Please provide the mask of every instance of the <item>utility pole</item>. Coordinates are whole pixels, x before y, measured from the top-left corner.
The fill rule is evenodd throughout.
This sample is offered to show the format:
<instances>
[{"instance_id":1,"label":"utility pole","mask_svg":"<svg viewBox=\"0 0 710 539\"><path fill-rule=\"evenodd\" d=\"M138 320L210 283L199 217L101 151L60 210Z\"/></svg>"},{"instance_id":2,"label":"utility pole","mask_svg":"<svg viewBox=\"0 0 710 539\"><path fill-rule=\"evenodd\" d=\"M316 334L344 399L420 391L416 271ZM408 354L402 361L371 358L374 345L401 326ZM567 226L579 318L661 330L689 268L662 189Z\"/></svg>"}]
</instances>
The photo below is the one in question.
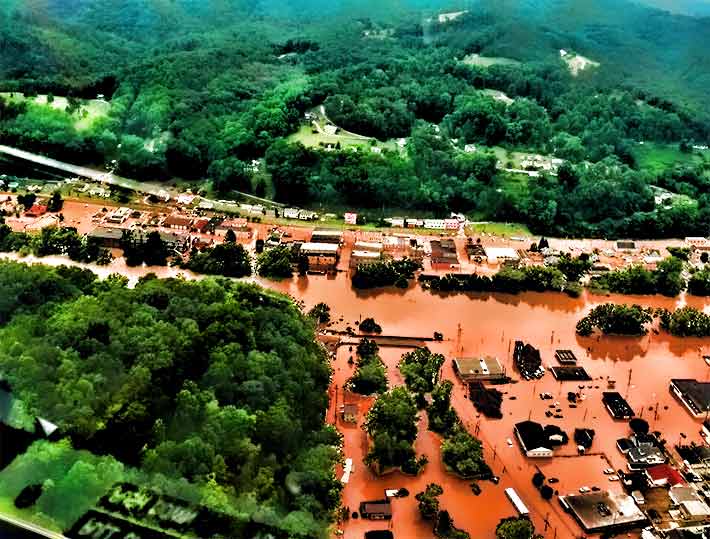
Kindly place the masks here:
<instances>
[{"instance_id":1,"label":"utility pole","mask_svg":"<svg viewBox=\"0 0 710 539\"><path fill-rule=\"evenodd\" d=\"M627 389L625 398L628 399L629 395L631 381L632 375L632 370L630 367L629 370L627 384Z\"/></svg>"}]
</instances>

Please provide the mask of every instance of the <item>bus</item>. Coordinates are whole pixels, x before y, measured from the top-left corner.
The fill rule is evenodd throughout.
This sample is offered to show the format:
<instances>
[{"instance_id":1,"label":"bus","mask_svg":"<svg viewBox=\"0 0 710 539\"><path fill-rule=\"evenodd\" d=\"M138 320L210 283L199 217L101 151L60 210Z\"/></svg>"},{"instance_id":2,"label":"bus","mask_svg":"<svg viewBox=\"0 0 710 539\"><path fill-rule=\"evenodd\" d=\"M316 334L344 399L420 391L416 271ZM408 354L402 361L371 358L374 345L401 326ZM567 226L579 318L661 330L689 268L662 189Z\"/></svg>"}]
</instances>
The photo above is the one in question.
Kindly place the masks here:
<instances>
[{"instance_id":1,"label":"bus","mask_svg":"<svg viewBox=\"0 0 710 539\"><path fill-rule=\"evenodd\" d=\"M513 488L506 488L505 493L508 498L518 512L520 516L525 516L529 514L529 510L522 501L521 499Z\"/></svg>"}]
</instances>

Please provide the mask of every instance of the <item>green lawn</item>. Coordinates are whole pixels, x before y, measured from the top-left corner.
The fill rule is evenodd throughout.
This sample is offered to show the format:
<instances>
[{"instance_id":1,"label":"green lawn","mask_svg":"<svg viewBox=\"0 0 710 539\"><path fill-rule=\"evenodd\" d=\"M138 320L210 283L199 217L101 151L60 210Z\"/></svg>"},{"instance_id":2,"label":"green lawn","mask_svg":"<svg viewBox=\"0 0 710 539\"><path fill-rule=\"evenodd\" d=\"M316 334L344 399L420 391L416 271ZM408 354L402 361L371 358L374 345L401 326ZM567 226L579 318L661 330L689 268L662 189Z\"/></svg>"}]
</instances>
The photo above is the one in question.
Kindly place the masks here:
<instances>
[{"instance_id":1,"label":"green lawn","mask_svg":"<svg viewBox=\"0 0 710 539\"><path fill-rule=\"evenodd\" d=\"M667 145L646 142L645 144L636 146L634 154L640 169L656 174L680 164L688 164L700 163L703 161L703 157L695 151L691 153L684 153L680 151L677 144Z\"/></svg>"},{"instance_id":2,"label":"green lawn","mask_svg":"<svg viewBox=\"0 0 710 539\"><path fill-rule=\"evenodd\" d=\"M81 106L80 110L72 115L75 121L73 126L78 130L84 130L89 128L98 119L107 116L110 110L111 106L109 102L102 100L81 100ZM41 94L34 98L26 98L23 93L17 92L0 92L0 96L8 100L17 102L26 101L39 105L50 106L56 110L64 111L68 105L68 101L66 97L58 96L54 96L52 103L48 103L47 94Z\"/></svg>"},{"instance_id":3,"label":"green lawn","mask_svg":"<svg viewBox=\"0 0 710 539\"><path fill-rule=\"evenodd\" d=\"M489 223L472 225L466 228L466 235L473 236L483 233L492 234L499 236L516 237L528 237L532 235L526 225L517 223L501 223L491 222Z\"/></svg>"}]
</instances>

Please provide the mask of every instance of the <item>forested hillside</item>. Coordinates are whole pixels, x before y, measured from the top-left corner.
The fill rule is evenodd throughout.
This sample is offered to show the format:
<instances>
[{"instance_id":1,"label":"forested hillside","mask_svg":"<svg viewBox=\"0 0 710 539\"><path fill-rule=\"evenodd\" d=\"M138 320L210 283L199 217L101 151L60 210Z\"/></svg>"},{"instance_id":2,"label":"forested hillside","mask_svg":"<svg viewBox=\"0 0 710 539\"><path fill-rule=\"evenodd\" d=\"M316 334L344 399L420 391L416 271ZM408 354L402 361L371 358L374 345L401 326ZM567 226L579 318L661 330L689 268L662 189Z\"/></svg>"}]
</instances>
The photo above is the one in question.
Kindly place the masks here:
<instances>
[{"instance_id":1,"label":"forested hillside","mask_svg":"<svg viewBox=\"0 0 710 539\"><path fill-rule=\"evenodd\" d=\"M338 433L324 425L329 369L324 352L313 339L313 327L288 299L247 284L209 280L194 282L145 278L133 289L126 288L126 279L114 276L100 283L92 272L68 268L52 269L5 262L0 263L0 372L29 412L51 419L77 448L112 456L123 464L176 480L184 478L203 487L241 522L227 536L244 537L275 531L277 537L312 538L322 536L338 502L340 483L335 479L333 466L338 458Z\"/></svg>"},{"instance_id":2,"label":"forested hillside","mask_svg":"<svg viewBox=\"0 0 710 539\"><path fill-rule=\"evenodd\" d=\"M410 210L441 215L456 209L483 219L523 221L543 233L606 235L668 235L705 231L710 224L704 185L709 181L706 155L691 149L710 140L710 115L705 96L710 80L710 20L673 15L629 2L549 0L439 2L432 0L398 2L242 0L234 2L182 0L168 3L143 0L19 2L2 0L0 83L0 138L2 142L84 163L118 162L118 173L143 179L182 177L225 195L235 189L305 205ZM515 152L532 152L569 161L559 175L529 176L502 170L524 168ZM655 207L652 186L682 185L672 206ZM326 136L323 129L330 123L342 129ZM447 10L455 16L439 18Z\"/></svg>"}]
</instances>

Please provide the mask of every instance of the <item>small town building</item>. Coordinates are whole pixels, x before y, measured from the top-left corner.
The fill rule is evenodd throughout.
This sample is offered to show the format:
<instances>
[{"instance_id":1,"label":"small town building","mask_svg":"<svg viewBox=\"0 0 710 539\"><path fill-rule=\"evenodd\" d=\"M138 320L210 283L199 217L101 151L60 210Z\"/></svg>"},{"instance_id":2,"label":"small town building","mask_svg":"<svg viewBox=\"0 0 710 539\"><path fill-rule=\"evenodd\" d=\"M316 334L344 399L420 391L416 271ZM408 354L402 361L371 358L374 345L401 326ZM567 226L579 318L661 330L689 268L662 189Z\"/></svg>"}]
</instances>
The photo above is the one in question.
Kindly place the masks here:
<instances>
[{"instance_id":1,"label":"small town building","mask_svg":"<svg viewBox=\"0 0 710 539\"><path fill-rule=\"evenodd\" d=\"M467 383L477 381L503 381L506 377L505 369L497 358L492 356L483 356L476 358L455 358L453 361L453 367L454 371L461 380Z\"/></svg>"},{"instance_id":2,"label":"small town building","mask_svg":"<svg viewBox=\"0 0 710 539\"><path fill-rule=\"evenodd\" d=\"M235 233L246 233L251 232L246 218L233 218L231 219L225 219L220 223L215 226L215 234L219 236L224 236L229 229Z\"/></svg>"},{"instance_id":3,"label":"small town building","mask_svg":"<svg viewBox=\"0 0 710 539\"><path fill-rule=\"evenodd\" d=\"M130 217L132 210L126 207L121 207L116 210L110 215L106 219L106 223L117 224L122 224Z\"/></svg>"},{"instance_id":4,"label":"small town building","mask_svg":"<svg viewBox=\"0 0 710 539\"><path fill-rule=\"evenodd\" d=\"M317 229L312 232L310 243L333 244L338 245L342 243L343 237L343 232L339 230L333 230Z\"/></svg>"},{"instance_id":5,"label":"small town building","mask_svg":"<svg viewBox=\"0 0 710 539\"><path fill-rule=\"evenodd\" d=\"M710 411L710 382L699 382L693 379L672 379L670 383L670 391L685 407L693 417L701 417Z\"/></svg>"},{"instance_id":6,"label":"small town building","mask_svg":"<svg viewBox=\"0 0 710 539\"><path fill-rule=\"evenodd\" d=\"M299 217L299 209L295 208L287 208L283 210L283 217L289 219L298 219Z\"/></svg>"},{"instance_id":7,"label":"small town building","mask_svg":"<svg viewBox=\"0 0 710 539\"><path fill-rule=\"evenodd\" d=\"M446 229L446 219L424 219L423 225L425 229L435 229L442 230Z\"/></svg>"},{"instance_id":8,"label":"small town building","mask_svg":"<svg viewBox=\"0 0 710 539\"><path fill-rule=\"evenodd\" d=\"M320 243L309 242L301 244L300 253L306 256L308 260L310 269L328 271L336 268L340 252L340 248L338 244L332 243Z\"/></svg>"},{"instance_id":9,"label":"small town building","mask_svg":"<svg viewBox=\"0 0 710 539\"><path fill-rule=\"evenodd\" d=\"M694 522L699 522L704 520L710 516L710 508L696 489L687 485L677 485L669 488L669 497L674 506L680 510L684 520Z\"/></svg>"},{"instance_id":10,"label":"small town building","mask_svg":"<svg viewBox=\"0 0 710 539\"><path fill-rule=\"evenodd\" d=\"M493 263L494 264L500 262L513 261L517 261L521 258L515 249L508 247L491 247L487 246L483 248L489 263Z\"/></svg>"},{"instance_id":11,"label":"small town building","mask_svg":"<svg viewBox=\"0 0 710 539\"><path fill-rule=\"evenodd\" d=\"M37 219L36 221L30 223L25 226L25 232L36 232L49 227L56 227L60 225L60 220L58 216L53 214L45 214Z\"/></svg>"},{"instance_id":12,"label":"small town building","mask_svg":"<svg viewBox=\"0 0 710 539\"><path fill-rule=\"evenodd\" d=\"M514 432L517 439L524 454L530 458L548 458L553 456L553 449L551 444L549 438L545 436L544 429L541 424L531 421L524 421L514 425Z\"/></svg>"},{"instance_id":13,"label":"small town building","mask_svg":"<svg viewBox=\"0 0 710 539\"><path fill-rule=\"evenodd\" d=\"M200 218L193 221L192 228L198 232L202 233L206 233L208 231L210 224L210 220L206 218Z\"/></svg>"},{"instance_id":14,"label":"small town building","mask_svg":"<svg viewBox=\"0 0 710 539\"><path fill-rule=\"evenodd\" d=\"M595 534L618 532L643 526L648 522L646 517L632 497L622 493L602 492L601 491L577 495L560 496L560 501L565 510L571 513L586 533Z\"/></svg>"},{"instance_id":15,"label":"small town building","mask_svg":"<svg viewBox=\"0 0 710 539\"><path fill-rule=\"evenodd\" d=\"M381 253L374 252L370 251L352 251L349 264L351 269L364 264L370 264L378 262L382 260Z\"/></svg>"},{"instance_id":16,"label":"small town building","mask_svg":"<svg viewBox=\"0 0 710 539\"><path fill-rule=\"evenodd\" d=\"M703 237L686 237L685 242L686 246L692 249L701 250L705 251L710 250L710 239Z\"/></svg>"},{"instance_id":17,"label":"small town building","mask_svg":"<svg viewBox=\"0 0 710 539\"><path fill-rule=\"evenodd\" d=\"M626 455L628 462L627 467L632 471L644 470L645 469L657 465L663 464L668 460L660 449L656 446L642 445L644 446L635 446L630 449Z\"/></svg>"},{"instance_id":18,"label":"small town building","mask_svg":"<svg viewBox=\"0 0 710 539\"><path fill-rule=\"evenodd\" d=\"M360 516L363 518L371 520L390 520L392 517L392 509L390 501L387 499L382 500L360 502L359 510Z\"/></svg>"},{"instance_id":19,"label":"small town building","mask_svg":"<svg viewBox=\"0 0 710 539\"><path fill-rule=\"evenodd\" d=\"M628 240L619 240L615 242L616 251L630 253L636 251L636 245L634 241Z\"/></svg>"},{"instance_id":20,"label":"small town building","mask_svg":"<svg viewBox=\"0 0 710 539\"><path fill-rule=\"evenodd\" d=\"M387 219L385 220L390 223L391 227L402 228L405 226L405 219L403 218L396 217Z\"/></svg>"},{"instance_id":21,"label":"small town building","mask_svg":"<svg viewBox=\"0 0 710 539\"><path fill-rule=\"evenodd\" d=\"M646 469L645 472L650 486L655 487L671 487L685 483L680 473L673 467L667 464L662 464L660 465L652 466Z\"/></svg>"},{"instance_id":22,"label":"small town building","mask_svg":"<svg viewBox=\"0 0 710 539\"><path fill-rule=\"evenodd\" d=\"M170 214L163 222L163 227L170 228L176 230L188 230L191 226L192 222L192 218L188 216L179 214Z\"/></svg>"},{"instance_id":23,"label":"small town building","mask_svg":"<svg viewBox=\"0 0 710 539\"><path fill-rule=\"evenodd\" d=\"M47 205L38 203L34 203L29 209L25 211L25 216L35 218L43 216L47 211Z\"/></svg>"},{"instance_id":24,"label":"small town building","mask_svg":"<svg viewBox=\"0 0 710 539\"><path fill-rule=\"evenodd\" d=\"M111 249L112 248L121 248L121 240L123 235L124 229L114 227L98 226L87 234L88 239L96 240L102 247Z\"/></svg>"}]
</instances>

